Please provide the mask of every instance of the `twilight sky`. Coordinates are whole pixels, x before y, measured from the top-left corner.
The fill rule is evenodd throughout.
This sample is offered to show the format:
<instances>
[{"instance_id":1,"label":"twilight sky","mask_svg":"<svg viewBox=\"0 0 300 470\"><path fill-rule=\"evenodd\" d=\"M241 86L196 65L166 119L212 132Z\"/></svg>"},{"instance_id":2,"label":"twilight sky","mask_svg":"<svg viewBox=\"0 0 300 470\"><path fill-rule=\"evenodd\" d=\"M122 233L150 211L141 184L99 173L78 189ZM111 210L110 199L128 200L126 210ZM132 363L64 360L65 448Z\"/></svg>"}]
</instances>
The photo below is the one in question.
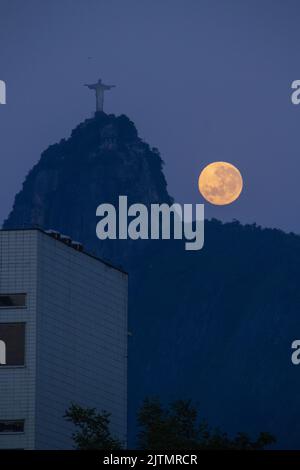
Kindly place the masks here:
<instances>
[{"instance_id":1,"label":"twilight sky","mask_svg":"<svg viewBox=\"0 0 300 470\"><path fill-rule=\"evenodd\" d=\"M239 168L244 179L244 190L239 200L230 206L220 208L205 204L206 216L228 220L237 219L300 233L300 107L291 104L291 81L300 78L300 2L296 0L68 0L0 0L0 78L7 83L7 105L0 107L0 151L1 173L0 198L0 224L11 209L15 193L19 191L26 174L38 160L41 152L50 145L69 135L71 130L94 111L94 96L82 84L99 79L118 86L106 94L105 110L110 113L126 114L136 123L140 136L153 146L158 147L164 160L169 191L179 203L204 202L197 190L197 178L203 166L212 161L223 160L233 163Z\"/></svg>"}]
</instances>

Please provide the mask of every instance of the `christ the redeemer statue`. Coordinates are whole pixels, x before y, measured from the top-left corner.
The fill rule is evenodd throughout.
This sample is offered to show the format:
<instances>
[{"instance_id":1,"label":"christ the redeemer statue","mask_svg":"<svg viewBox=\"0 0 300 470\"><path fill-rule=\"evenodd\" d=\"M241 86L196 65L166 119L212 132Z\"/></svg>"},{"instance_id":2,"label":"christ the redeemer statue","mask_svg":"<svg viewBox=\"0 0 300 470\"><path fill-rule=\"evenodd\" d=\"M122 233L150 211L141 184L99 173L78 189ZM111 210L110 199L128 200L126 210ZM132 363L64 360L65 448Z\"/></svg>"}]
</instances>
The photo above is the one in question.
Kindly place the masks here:
<instances>
[{"instance_id":1,"label":"christ the redeemer statue","mask_svg":"<svg viewBox=\"0 0 300 470\"><path fill-rule=\"evenodd\" d=\"M93 84L85 84L89 89L94 90L95 90L96 98L96 112L102 112L103 110L104 96L104 91L109 90L114 87L116 86L114 85L107 85L103 84L101 79L99 79L97 83Z\"/></svg>"}]
</instances>

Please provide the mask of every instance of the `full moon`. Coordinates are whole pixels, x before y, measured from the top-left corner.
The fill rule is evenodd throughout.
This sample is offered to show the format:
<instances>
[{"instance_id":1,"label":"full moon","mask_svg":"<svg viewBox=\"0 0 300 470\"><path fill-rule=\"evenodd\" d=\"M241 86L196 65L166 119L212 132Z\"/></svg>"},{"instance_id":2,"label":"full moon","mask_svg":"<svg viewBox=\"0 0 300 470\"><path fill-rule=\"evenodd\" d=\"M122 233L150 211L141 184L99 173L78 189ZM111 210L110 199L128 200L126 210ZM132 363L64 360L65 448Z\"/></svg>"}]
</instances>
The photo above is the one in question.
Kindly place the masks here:
<instances>
[{"instance_id":1,"label":"full moon","mask_svg":"<svg viewBox=\"0 0 300 470\"><path fill-rule=\"evenodd\" d=\"M221 162L213 162L205 167L200 174L198 182L199 191L206 200L212 204L219 205L226 205L231 203L239 197L243 187L243 179L238 169L233 165L227 162Z\"/></svg>"}]
</instances>

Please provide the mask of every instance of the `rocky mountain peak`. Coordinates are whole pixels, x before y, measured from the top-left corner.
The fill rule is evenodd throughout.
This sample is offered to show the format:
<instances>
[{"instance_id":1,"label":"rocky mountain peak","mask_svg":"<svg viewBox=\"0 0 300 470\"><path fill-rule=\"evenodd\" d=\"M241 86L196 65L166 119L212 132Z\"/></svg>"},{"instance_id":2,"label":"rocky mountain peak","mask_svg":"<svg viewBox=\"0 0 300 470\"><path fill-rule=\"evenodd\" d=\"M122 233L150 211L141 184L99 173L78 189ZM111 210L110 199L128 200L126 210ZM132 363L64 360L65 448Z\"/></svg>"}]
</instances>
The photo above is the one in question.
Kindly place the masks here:
<instances>
[{"instance_id":1,"label":"rocky mountain peak","mask_svg":"<svg viewBox=\"0 0 300 470\"><path fill-rule=\"evenodd\" d=\"M130 241L125 245L109 240L100 243L96 236L96 209L102 202L117 204L119 195L127 195L129 203L139 202L148 205L157 202L171 203L172 199L168 194L166 181L162 171L163 162L157 149L152 148L140 138L133 122L125 115L116 116L98 112L93 118L87 119L75 128L68 139L63 139L58 143L50 146L43 152L39 161L25 179L22 190L16 196L13 209L4 223L4 228L17 228L37 226L47 229L51 228L63 232L80 241L90 250L101 256L122 264L128 258L131 245Z\"/></svg>"}]
</instances>

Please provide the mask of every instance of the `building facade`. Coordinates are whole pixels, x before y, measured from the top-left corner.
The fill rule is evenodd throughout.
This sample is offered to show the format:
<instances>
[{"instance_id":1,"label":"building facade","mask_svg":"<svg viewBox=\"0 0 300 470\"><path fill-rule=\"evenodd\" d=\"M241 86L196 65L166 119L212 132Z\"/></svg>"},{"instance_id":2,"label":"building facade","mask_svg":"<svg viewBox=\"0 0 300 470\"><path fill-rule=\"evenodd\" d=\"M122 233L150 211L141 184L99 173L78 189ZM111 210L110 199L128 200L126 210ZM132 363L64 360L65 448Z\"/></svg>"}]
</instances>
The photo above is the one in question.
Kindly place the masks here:
<instances>
[{"instance_id":1,"label":"building facade","mask_svg":"<svg viewBox=\"0 0 300 470\"><path fill-rule=\"evenodd\" d=\"M81 245L55 233L50 234L37 229L27 230L0 230L0 449L71 449L73 445L71 437L74 427L62 417L71 403L111 412L111 432L126 445L127 409L127 312L128 278L126 273L82 251Z\"/></svg>"}]
</instances>

